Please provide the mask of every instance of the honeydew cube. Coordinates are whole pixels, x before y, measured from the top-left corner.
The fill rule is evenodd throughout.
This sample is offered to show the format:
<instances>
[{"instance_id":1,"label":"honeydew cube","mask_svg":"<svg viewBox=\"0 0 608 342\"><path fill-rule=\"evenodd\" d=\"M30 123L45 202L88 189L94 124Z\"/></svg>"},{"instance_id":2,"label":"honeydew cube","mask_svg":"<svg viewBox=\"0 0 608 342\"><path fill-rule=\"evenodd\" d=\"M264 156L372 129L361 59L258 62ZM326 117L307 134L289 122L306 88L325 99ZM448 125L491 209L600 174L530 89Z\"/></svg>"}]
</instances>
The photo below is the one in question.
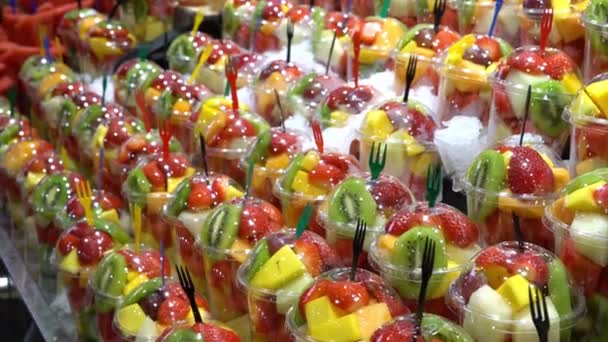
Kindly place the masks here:
<instances>
[{"instance_id":1,"label":"honeydew cube","mask_svg":"<svg viewBox=\"0 0 608 342\"><path fill-rule=\"evenodd\" d=\"M463 327L476 341L493 342L501 342L506 340L506 335L505 331L510 331L510 323L508 323L511 319L513 314L511 306L503 298L499 293L486 284L472 293L469 301L463 322Z\"/></svg>"},{"instance_id":2,"label":"honeydew cube","mask_svg":"<svg viewBox=\"0 0 608 342\"><path fill-rule=\"evenodd\" d=\"M597 213L601 212L601 209L596 202L594 197L594 193L596 189L602 186L607 183L604 181L599 181L589 185L572 192L568 194L565 198L565 207L572 210L576 211L587 212L593 212Z\"/></svg>"},{"instance_id":3,"label":"honeydew cube","mask_svg":"<svg viewBox=\"0 0 608 342\"><path fill-rule=\"evenodd\" d=\"M348 342L362 340L362 334L358 319L355 314L350 314L333 320L330 320L318 325L308 326L309 334L314 338L320 341L333 342Z\"/></svg>"},{"instance_id":4,"label":"honeydew cube","mask_svg":"<svg viewBox=\"0 0 608 342\"><path fill-rule=\"evenodd\" d=\"M326 322L338 319L342 314L339 308L335 307L331 302L328 296L323 296L309 302L305 304L305 311L308 327L314 327L322 324Z\"/></svg>"},{"instance_id":5,"label":"honeydew cube","mask_svg":"<svg viewBox=\"0 0 608 342\"><path fill-rule=\"evenodd\" d=\"M118 311L117 316L117 320L119 328L128 336L136 336L138 333L142 325L147 317L142 309L139 304L135 303L122 308Z\"/></svg>"},{"instance_id":6,"label":"honeydew cube","mask_svg":"<svg viewBox=\"0 0 608 342\"><path fill-rule=\"evenodd\" d=\"M157 327L155 322L150 318L146 316L141 325L138 332L136 337L135 342L142 342L154 340L158 335Z\"/></svg>"},{"instance_id":7,"label":"honeydew cube","mask_svg":"<svg viewBox=\"0 0 608 342\"><path fill-rule=\"evenodd\" d=\"M574 243L574 246L577 252L583 255L591 260L595 263L603 267L608 266L608 244L605 242L608 241L608 216L603 214L589 213L583 213L579 212L575 216L570 226L570 235Z\"/></svg>"},{"instance_id":8,"label":"honeydew cube","mask_svg":"<svg viewBox=\"0 0 608 342\"><path fill-rule=\"evenodd\" d=\"M376 330L385 323L391 320L392 318L390 311L386 303L379 303L366 306L356 311L355 314L358 318L362 339L368 341Z\"/></svg>"},{"instance_id":9,"label":"honeydew cube","mask_svg":"<svg viewBox=\"0 0 608 342\"><path fill-rule=\"evenodd\" d=\"M513 332L512 336L514 342L535 342L539 341L536 329L533 322L529 306L522 309L521 311L514 315L513 319L515 322L513 326ZM548 315L550 324L548 339L549 342L560 342L560 319L557 310L549 297L546 298ZM533 300L536 301L536 300L533 296Z\"/></svg>"},{"instance_id":10,"label":"honeydew cube","mask_svg":"<svg viewBox=\"0 0 608 342\"><path fill-rule=\"evenodd\" d=\"M305 266L294 252L289 245L285 245L270 257L270 258L260 269L254 276L251 281L251 285L254 287L275 290L283 286L306 272L306 268Z\"/></svg>"},{"instance_id":11,"label":"honeydew cube","mask_svg":"<svg viewBox=\"0 0 608 342\"><path fill-rule=\"evenodd\" d=\"M504 299L504 300L510 304L514 312L518 312L523 308L529 305L529 299L528 294L529 284L528 280L519 274L517 274L508 278L497 290L498 294L500 294Z\"/></svg>"}]
</instances>

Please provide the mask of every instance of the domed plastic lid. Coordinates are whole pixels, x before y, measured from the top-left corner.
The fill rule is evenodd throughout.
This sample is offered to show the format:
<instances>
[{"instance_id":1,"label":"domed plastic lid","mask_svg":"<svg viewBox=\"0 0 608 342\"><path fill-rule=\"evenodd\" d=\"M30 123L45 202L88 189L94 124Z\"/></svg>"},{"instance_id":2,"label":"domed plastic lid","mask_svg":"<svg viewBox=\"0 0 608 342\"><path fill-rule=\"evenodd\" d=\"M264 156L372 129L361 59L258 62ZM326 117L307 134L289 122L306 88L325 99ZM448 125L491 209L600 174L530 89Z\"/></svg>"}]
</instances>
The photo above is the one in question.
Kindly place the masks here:
<instances>
[{"instance_id":1,"label":"domed plastic lid","mask_svg":"<svg viewBox=\"0 0 608 342\"><path fill-rule=\"evenodd\" d=\"M248 164L252 160L256 167L260 173L269 172L278 177L287 168L295 156L302 152L302 147L306 140L303 132L290 129L283 130L281 127L274 127L267 131L263 132L258 139L255 145L251 146L246 159L243 159L240 165L243 170L247 170Z\"/></svg>"},{"instance_id":2,"label":"domed plastic lid","mask_svg":"<svg viewBox=\"0 0 608 342\"><path fill-rule=\"evenodd\" d=\"M217 341L236 342L240 342L240 337L231 329L221 323L207 320L205 322L192 325L193 326L179 326L166 329L157 340L157 342L182 341L204 341L204 336L212 336L217 337Z\"/></svg>"},{"instance_id":3,"label":"domed plastic lid","mask_svg":"<svg viewBox=\"0 0 608 342\"><path fill-rule=\"evenodd\" d=\"M564 119L575 125L591 127L595 126L604 131L608 125L608 105L606 101L602 100L605 90L608 85L608 73L604 73L596 76L579 90L576 96L565 109L563 115Z\"/></svg>"},{"instance_id":4,"label":"domed plastic lid","mask_svg":"<svg viewBox=\"0 0 608 342\"><path fill-rule=\"evenodd\" d=\"M381 99L381 95L377 89L368 85L360 85L356 87L353 85L344 85L333 90L323 101L317 114L324 127L341 127L346 126L352 116L365 113L370 108L378 103Z\"/></svg>"},{"instance_id":5,"label":"domed plastic lid","mask_svg":"<svg viewBox=\"0 0 608 342\"><path fill-rule=\"evenodd\" d=\"M473 342L474 340L463 328L448 319L438 315L428 313L424 313L422 318L421 329L421 335L425 341L450 341ZM412 340L417 333L417 321L415 315L411 314L410 315L400 316L385 324L373 333L371 340L375 342L408 341Z\"/></svg>"}]
</instances>

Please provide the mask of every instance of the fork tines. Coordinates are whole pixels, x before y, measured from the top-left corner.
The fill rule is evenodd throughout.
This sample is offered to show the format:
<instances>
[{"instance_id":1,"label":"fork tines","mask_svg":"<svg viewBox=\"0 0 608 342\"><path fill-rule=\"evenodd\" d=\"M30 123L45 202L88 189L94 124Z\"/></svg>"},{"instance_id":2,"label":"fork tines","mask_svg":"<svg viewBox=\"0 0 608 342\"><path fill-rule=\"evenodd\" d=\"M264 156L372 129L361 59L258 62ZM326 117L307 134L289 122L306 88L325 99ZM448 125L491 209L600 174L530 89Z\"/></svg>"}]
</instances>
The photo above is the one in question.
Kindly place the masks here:
<instances>
[{"instance_id":1,"label":"fork tines","mask_svg":"<svg viewBox=\"0 0 608 342\"><path fill-rule=\"evenodd\" d=\"M426 188L427 192L427 201L429 202L429 206L433 207L438 197L441 192L442 186L442 170L440 165L437 165L434 169L430 164L427 170Z\"/></svg>"},{"instance_id":2,"label":"fork tines","mask_svg":"<svg viewBox=\"0 0 608 342\"><path fill-rule=\"evenodd\" d=\"M92 202L92 197L93 197L91 188L89 182L85 180L85 181L76 183L76 193L77 197L85 212L85 218L89 224L93 224L92 207L91 208Z\"/></svg>"},{"instance_id":3,"label":"fork tines","mask_svg":"<svg viewBox=\"0 0 608 342\"><path fill-rule=\"evenodd\" d=\"M409 92L415 77L417 66L418 61L418 57L417 55L412 53L409 57L408 62L408 64L406 70L406 75L405 80L406 80L404 97L403 98L403 103L407 103L409 96Z\"/></svg>"},{"instance_id":4,"label":"fork tines","mask_svg":"<svg viewBox=\"0 0 608 342\"><path fill-rule=\"evenodd\" d=\"M550 327L550 323L547 305L546 297L544 293L536 287L532 285L529 285L528 292L530 308L533 323L536 328L537 332L540 342L544 342L548 341L548 334ZM532 294L534 290L534 297Z\"/></svg>"},{"instance_id":5,"label":"fork tines","mask_svg":"<svg viewBox=\"0 0 608 342\"><path fill-rule=\"evenodd\" d=\"M291 44L294 34L294 24L292 20L288 18L287 25L287 55L286 62L290 64L291 50Z\"/></svg>"},{"instance_id":6,"label":"fork tines","mask_svg":"<svg viewBox=\"0 0 608 342\"><path fill-rule=\"evenodd\" d=\"M447 3L447 0L436 0L434 4L433 12L434 16L434 32L438 32L439 27L441 20L441 19L445 12Z\"/></svg>"},{"instance_id":7,"label":"fork tines","mask_svg":"<svg viewBox=\"0 0 608 342\"><path fill-rule=\"evenodd\" d=\"M384 144L384 148L382 153L382 144L378 142L378 148L376 151L375 148L376 142L372 142L369 158L369 166L371 175L371 179L373 180L377 179L384 168L386 163L387 151L387 144Z\"/></svg>"},{"instance_id":8,"label":"fork tines","mask_svg":"<svg viewBox=\"0 0 608 342\"><path fill-rule=\"evenodd\" d=\"M548 37L552 27L553 19L553 12L552 8L545 8L542 15L541 19L540 32L540 48L542 53L544 53L547 43Z\"/></svg>"},{"instance_id":9,"label":"fork tines","mask_svg":"<svg viewBox=\"0 0 608 342\"><path fill-rule=\"evenodd\" d=\"M354 281L357 268L359 260L363 247L366 235L367 225L362 219L358 219L357 222L355 233L353 240L353 258L351 268L350 277L351 281Z\"/></svg>"},{"instance_id":10,"label":"fork tines","mask_svg":"<svg viewBox=\"0 0 608 342\"><path fill-rule=\"evenodd\" d=\"M196 304L195 295L195 290L191 276L187 268L183 266L176 265L176 268L180 284L187 296L190 302L191 308L193 312L194 318L196 323L202 323L202 318Z\"/></svg>"}]
</instances>

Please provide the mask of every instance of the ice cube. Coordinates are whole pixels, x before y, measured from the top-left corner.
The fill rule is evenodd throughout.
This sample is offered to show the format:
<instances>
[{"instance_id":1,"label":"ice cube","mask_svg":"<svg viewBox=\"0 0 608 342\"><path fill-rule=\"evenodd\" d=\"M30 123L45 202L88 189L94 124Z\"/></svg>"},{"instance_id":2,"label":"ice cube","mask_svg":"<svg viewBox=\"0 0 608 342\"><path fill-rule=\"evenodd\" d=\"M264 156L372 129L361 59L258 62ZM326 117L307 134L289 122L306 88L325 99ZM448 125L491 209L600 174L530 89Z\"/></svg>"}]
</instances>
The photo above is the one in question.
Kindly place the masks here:
<instances>
[{"instance_id":1,"label":"ice cube","mask_svg":"<svg viewBox=\"0 0 608 342\"><path fill-rule=\"evenodd\" d=\"M107 85L105 95L105 102L108 103L115 102L114 95L114 87L112 78L109 74L107 77ZM89 84L90 90L94 93L99 94L103 94L103 76L95 79Z\"/></svg>"},{"instance_id":2,"label":"ice cube","mask_svg":"<svg viewBox=\"0 0 608 342\"><path fill-rule=\"evenodd\" d=\"M429 108L432 115L436 122L440 122L440 120L436 113L438 108L438 102L437 97L433 93L431 85L420 85L410 91L409 98L420 102L428 108Z\"/></svg>"}]
</instances>

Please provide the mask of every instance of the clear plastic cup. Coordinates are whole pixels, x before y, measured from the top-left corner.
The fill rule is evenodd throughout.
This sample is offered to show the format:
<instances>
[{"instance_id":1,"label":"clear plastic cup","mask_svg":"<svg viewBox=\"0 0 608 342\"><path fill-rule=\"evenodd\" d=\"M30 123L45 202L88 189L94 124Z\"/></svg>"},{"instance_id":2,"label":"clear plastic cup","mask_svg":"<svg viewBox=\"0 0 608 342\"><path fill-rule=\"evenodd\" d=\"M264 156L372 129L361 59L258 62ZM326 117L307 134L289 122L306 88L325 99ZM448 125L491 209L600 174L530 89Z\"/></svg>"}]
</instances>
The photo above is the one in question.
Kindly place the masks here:
<instances>
[{"instance_id":1,"label":"clear plastic cup","mask_svg":"<svg viewBox=\"0 0 608 342\"><path fill-rule=\"evenodd\" d=\"M256 243L269 234L282 228L283 222L280 211L269 203L255 198L247 198L243 207L243 199L238 199L231 202L222 204L214 209L208 216L196 241L204 256L205 277L207 281L207 292L212 316L223 322L228 322L239 318L247 313L247 301L245 293L237 284L237 269L244 262Z\"/></svg>"},{"instance_id":2,"label":"clear plastic cup","mask_svg":"<svg viewBox=\"0 0 608 342\"><path fill-rule=\"evenodd\" d=\"M410 0L396 0L392 1L388 4L387 15L398 20L408 27L414 27L417 23L417 2ZM375 14L377 15L381 14L384 1L382 0L374 0L375 10Z\"/></svg>"},{"instance_id":3,"label":"clear plastic cup","mask_svg":"<svg viewBox=\"0 0 608 342\"><path fill-rule=\"evenodd\" d=\"M445 8L445 11L442 17L440 24L447 27L452 30L459 32L459 24L458 5L457 1L448 1ZM416 3L416 7L418 23L434 23L434 1L422 0Z\"/></svg>"},{"instance_id":4,"label":"clear plastic cup","mask_svg":"<svg viewBox=\"0 0 608 342\"><path fill-rule=\"evenodd\" d=\"M163 1L147 0L143 1L135 0L131 0L124 3L119 7L121 20L134 34L139 41L144 42L153 40L161 35L165 32L171 30L173 25L173 16L175 1Z\"/></svg>"},{"instance_id":5,"label":"clear plastic cup","mask_svg":"<svg viewBox=\"0 0 608 342\"><path fill-rule=\"evenodd\" d=\"M136 100L136 92L139 91L145 92L151 84L153 80L157 78L164 70L154 62L146 59L137 58L126 61L119 66L113 76L114 84L114 89L116 102L127 108L133 113L138 113L139 109Z\"/></svg>"},{"instance_id":6,"label":"clear plastic cup","mask_svg":"<svg viewBox=\"0 0 608 342\"><path fill-rule=\"evenodd\" d=\"M542 220L545 207L557 199L559 192L570 180L570 175L564 164L547 146L533 143L519 146L517 136L512 139L480 153L469 167L462 181L467 198L468 215L481 229L483 241L488 245L516 239L514 227L514 216L518 216L524 240L539 245L553 251L553 235L543 227Z\"/></svg>"},{"instance_id":7,"label":"clear plastic cup","mask_svg":"<svg viewBox=\"0 0 608 342\"><path fill-rule=\"evenodd\" d=\"M362 114L380 102L382 95L380 91L374 87L369 85L360 85L356 87L353 85L348 84L337 88L330 92L320 105L317 116L324 128L333 127L337 127L341 128L352 124L356 125L362 118Z\"/></svg>"},{"instance_id":8,"label":"clear plastic cup","mask_svg":"<svg viewBox=\"0 0 608 342\"><path fill-rule=\"evenodd\" d=\"M491 98L491 87L488 81L488 77L495 67L498 60L512 52L510 45L499 38L470 34L464 36L459 40L446 49L437 68L440 77L438 94L439 98L438 115L442 123L457 115L472 116L479 118L483 125L487 127Z\"/></svg>"},{"instance_id":9,"label":"clear plastic cup","mask_svg":"<svg viewBox=\"0 0 608 342\"><path fill-rule=\"evenodd\" d=\"M250 48L251 35L251 25L255 25L252 22L255 10L257 5L257 1L241 1L227 0L224 5L222 12L222 31L224 39L230 39L237 43L238 45L248 49Z\"/></svg>"},{"instance_id":10,"label":"clear plastic cup","mask_svg":"<svg viewBox=\"0 0 608 342\"><path fill-rule=\"evenodd\" d=\"M283 176L276 181L274 187L274 195L280 200L283 216L287 227L295 227L306 205L310 204L316 206L322 202L334 187L338 183L348 175L360 171L359 163L353 156L341 154L336 152L326 152L322 154L315 150L310 150L295 157L287 168ZM311 180L312 171L316 169L320 171L324 169L333 171L315 180L314 175ZM320 229L315 231L324 237L324 230ZM314 226L315 219L310 222Z\"/></svg>"},{"instance_id":11,"label":"clear plastic cup","mask_svg":"<svg viewBox=\"0 0 608 342\"><path fill-rule=\"evenodd\" d=\"M545 226L551 231L555 238L556 253L560 258L576 284L581 287L587 300L588 310L584 320L575 330L575 336L585 336L599 340L606 336L606 328L597 323L604 321L606 305L608 301L608 295L605 284L605 276L608 264L605 254L608 250L605 248L608 236L602 228L598 229L607 217L604 208L603 194L605 190L603 185L608 178L608 168L599 168L576 177L562 192L560 198L546 208L544 220ZM586 207L580 206L580 201L576 201L577 195L579 199L586 200L590 206Z\"/></svg>"},{"instance_id":12,"label":"clear plastic cup","mask_svg":"<svg viewBox=\"0 0 608 342\"><path fill-rule=\"evenodd\" d=\"M529 288L542 291L547 295L546 299L550 324L548 335L550 341L570 340L571 330L585 311L584 299L580 290L571 280L563 263L555 255L539 246L525 242L522 251L516 241L507 241L487 248L477 254L462 272L460 277L450 286L449 297L446 302L466 331L475 339L482 339L492 336L494 341L506 341L510 339L537 339L537 334L530 311L530 297L534 301L538 300L534 294L528 295Z\"/></svg>"},{"instance_id":13,"label":"clear plastic cup","mask_svg":"<svg viewBox=\"0 0 608 342\"><path fill-rule=\"evenodd\" d=\"M464 342L471 342L475 340L461 327L449 320L441 316L430 313L424 313L422 317L421 328L421 335L425 341L443 341L448 336L448 338ZM416 336L417 320L414 314L397 317L385 324L372 335L371 341L376 342L388 342L398 340L406 341L411 340Z\"/></svg>"},{"instance_id":14,"label":"clear plastic cup","mask_svg":"<svg viewBox=\"0 0 608 342\"><path fill-rule=\"evenodd\" d=\"M398 100L386 102L380 106L367 112L360 127L357 131L359 146L359 160L364 170L369 170L370 153L373 144L376 152L386 146L387 150L387 160L383 172L395 177L412 190L417 200L426 200L426 182L429 168L433 169L440 165L440 159L433 140L437 125L434 120L434 115L429 109L420 103L415 101L403 103Z\"/></svg>"},{"instance_id":15,"label":"clear plastic cup","mask_svg":"<svg viewBox=\"0 0 608 342\"><path fill-rule=\"evenodd\" d=\"M80 64L80 59L78 55L85 52L87 48L86 44L83 38L90 27L96 25L104 19L104 16L94 9L88 8L84 8L82 9L75 9L67 12L60 21L56 29L58 35L67 49L66 57L68 64L75 67L78 71L82 71Z\"/></svg>"},{"instance_id":16,"label":"clear plastic cup","mask_svg":"<svg viewBox=\"0 0 608 342\"><path fill-rule=\"evenodd\" d=\"M602 14L604 10L600 5L601 2L590 2L588 9L581 15L581 20L585 28L586 33L585 46L583 69L583 77L586 82L592 80L595 76L608 71L608 51L605 43L608 39L608 25L597 16Z\"/></svg>"},{"instance_id":17,"label":"clear plastic cup","mask_svg":"<svg viewBox=\"0 0 608 342\"><path fill-rule=\"evenodd\" d=\"M34 112L37 111L36 105L40 103L43 98L52 91L54 87L61 83L75 81L76 76L70 68L61 62L50 60L43 56L38 55L34 55L24 61L19 72L18 76L21 83L24 87L27 95L34 105Z\"/></svg>"},{"instance_id":18,"label":"clear plastic cup","mask_svg":"<svg viewBox=\"0 0 608 342\"><path fill-rule=\"evenodd\" d=\"M166 329L156 341L161 342L178 341L189 340L195 341L202 340L210 342L238 342L242 340L235 331L218 322L211 322L208 320L203 323L194 324L190 326L186 325Z\"/></svg>"},{"instance_id":19,"label":"clear plastic cup","mask_svg":"<svg viewBox=\"0 0 608 342\"><path fill-rule=\"evenodd\" d=\"M318 111L322 101L333 91L344 84L342 80L334 76L311 72L301 77L287 92L287 104L282 104L290 107L289 112L299 113L307 118L313 117Z\"/></svg>"},{"instance_id":20,"label":"clear plastic cup","mask_svg":"<svg viewBox=\"0 0 608 342\"><path fill-rule=\"evenodd\" d=\"M355 235L357 221L360 219L367 224L366 236L359 264L363 267L370 269L367 258L371 243L384 230L384 226L391 216L400 210L409 208L416 202L410 190L396 178L386 174L382 174L375 180L370 179L370 174L362 173L348 177L338 184L319 206L317 218L317 222L325 229L325 236L330 246L336 250L343 264L347 265L353 260L353 239Z\"/></svg>"},{"instance_id":21,"label":"clear plastic cup","mask_svg":"<svg viewBox=\"0 0 608 342\"><path fill-rule=\"evenodd\" d=\"M298 239L294 228L273 233L259 242L248 257L247 261L238 268L237 280L247 294L249 309L249 318L251 322L251 341L285 341L289 339L285 324L285 316L290 308L297 303L302 292L312 284L317 276L336 267L340 266L338 256L320 236L310 231L304 231ZM285 266L277 268L275 263L281 263Z\"/></svg>"},{"instance_id":22,"label":"clear plastic cup","mask_svg":"<svg viewBox=\"0 0 608 342\"><path fill-rule=\"evenodd\" d=\"M101 76L105 72L111 72L119 59L134 48L137 44L137 40L124 24L113 20L106 19L90 27L88 31L81 38L85 43L86 48L85 53L80 55L80 67L81 71L93 76Z\"/></svg>"},{"instance_id":23,"label":"clear plastic cup","mask_svg":"<svg viewBox=\"0 0 608 342\"><path fill-rule=\"evenodd\" d=\"M183 74L191 74L195 67L199 59L200 54L203 52L206 45L215 41L212 37L207 34L198 31L193 35L190 33L180 35L173 40L169 46L167 52L167 60L169 64L169 68Z\"/></svg>"},{"instance_id":24,"label":"clear plastic cup","mask_svg":"<svg viewBox=\"0 0 608 342\"><path fill-rule=\"evenodd\" d=\"M75 82L65 82L57 85L52 92L46 95L40 104L40 108L43 119L47 122L48 132L47 134L50 141L56 141L61 139L59 132L61 126L71 118L67 112L74 110L76 106L73 100L75 96L87 90L88 90L83 83L77 81Z\"/></svg>"},{"instance_id":25,"label":"clear plastic cup","mask_svg":"<svg viewBox=\"0 0 608 342\"><path fill-rule=\"evenodd\" d=\"M361 25L362 21L360 17L353 14L347 15L340 11L332 11L328 12L322 11L313 12L313 17L314 29L312 35L312 48L315 61L327 65L334 34L336 32L336 40L334 44L331 61L328 62L331 70L344 79L349 79L351 74L350 58L348 56L348 50L351 45L351 34Z\"/></svg>"},{"instance_id":26,"label":"clear plastic cup","mask_svg":"<svg viewBox=\"0 0 608 342\"><path fill-rule=\"evenodd\" d=\"M497 142L513 134L519 134L522 128L526 110L526 101L528 85L532 87L528 120L525 125L526 132L540 135L546 144L550 146L559 154L563 149L568 135L567 124L562 118L562 112L582 85L579 78L580 73L572 60L563 51L547 48L543 54L538 46L526 46L517 49L498 64L495 72L489 77L493 90L488 131L488 137L489 143Z\"/></svg>"},{"instance_id":27,"label":"clear plastic cup","mask_svg":"<svg viewBox=\"0 0 608 342\"><path fill-rule=\"evenodd\" d=\"M110 222L114 225L117 225L130 234L131 220L127 207L122 198L110 191L94 189L92 193L92 213L95 220L102 220L105 222ZM62 222L64 225L59 228L66 230L71 226L80 221L86 219L86 214L76 194L72 194L68 201L65 211L66 217Z\"/></svg>"},{"instance_id":28,"label":"clear plastic cup","mask_svg":"<svg viewBox=\"0 0 608 342\"><path fill-rule=\"evenodd\" d=\"M425 312L441 315L453 320L455 318L444 303L450 283L457 278L465 265L470 261L471 257L481 250L482 243L480 231L476 225L462 213L447 204L440 203L429 209L428 202L419 202L413 208L400 211L393 215L385 225L384 232L380 233L370 247L369 256L369 261L373 268L396 289L401 297L411 310L415 311L422 282L421 277L420 259L415 256L422 255L424 240L427 236L436 242L437 249L433 274L427 288L425 307Z\"/></svg>"},{"instance_id":29,"label":"clear plastic cup","mask_svg":"<svg viewBox=\"0 0 608 342\"><path fill-rule=\"evenodd\" d=\"M21 212L20 217L28 218L31 214L30 207L23 200L29 198L33 190L38 184L47 175L63 172L65 169L63 164L56 152L52 150L47 150L33 156L26 164L21 172L16 176L16 183L19 188L19 193L15 193L11 191L7 192L7 197L8 201L17 204L13 209L18 208Z\"/></svg>"},{"instance_id":30,"label":"clear plastic cup","mask_svg":"<svg viewBox=\"0 0 608 342\"><path fill-rule=\"evenodd\" d=\"M299 304L293 306L287 315L286 320L287 327L292 339L296 341L316 342L338 340L347 340L351 341L368 340L379 327L396 317L410 312L402 302L395 291L380 277L368 271L361 269L357 269L354 276L354 280L350 280L351 268L337 268L321 275L315 281L300 297Z\"/></svg>"},{"instance_id":31,"label":"clear plastic cup","mask_svg":"<svg viewBox=\"0 0 608 342\"><path fill-rule=\"evenodd\" d=\"M300 67L292 63L288 63L284 60L274 60L262 68L254 83L253 99L254 103L254 110L265 119L273 126L278 126L281 122L281 112L277 102L277 92L283 109L283 120L292 114L287 111L291 108L282 105L283 103L287 103L286 95L289 88L296 83L304 73Z\"/></svg>"},{"instance_id":32,"label":"clear plastic cup","mask_svg":"<svg viewBox=\"0 0 608 342\"><path fill-rule=\"evenodd\" d=\"M459 31L463 34L488 34L494 14L496 5L495 1L487 0L477 2L469 0L458 0L454 2L458 13L458 19ZM508 42L514 46L519 46L520 36L520 16L522 3L518 0L511 0L503 2L494 28L493 35L501 38Z\"/></svg>"}]
</instances>

